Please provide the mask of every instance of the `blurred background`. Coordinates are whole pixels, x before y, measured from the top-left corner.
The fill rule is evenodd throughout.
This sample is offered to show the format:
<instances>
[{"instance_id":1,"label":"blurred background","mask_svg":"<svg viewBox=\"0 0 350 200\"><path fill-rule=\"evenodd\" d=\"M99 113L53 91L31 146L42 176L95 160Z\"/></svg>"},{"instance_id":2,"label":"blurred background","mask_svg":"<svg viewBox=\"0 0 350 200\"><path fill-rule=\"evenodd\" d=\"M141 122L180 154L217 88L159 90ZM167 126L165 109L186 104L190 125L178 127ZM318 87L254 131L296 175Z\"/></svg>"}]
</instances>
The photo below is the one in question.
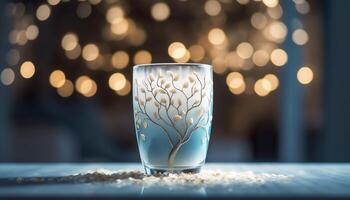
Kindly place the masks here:
<instances>
[{"instance_id":1,"label":"blurred background","mask_svg":"<svg viewBox=\"0 0 350 200\"><path fill-rule=\"evenodd\" d=\"M349 147L350 135L348 120L350 112L350 95L346 88L349 80L348 52L350 29L346 24L350 17L350 2L345 0L172 0L84 0L11 1L2 0L0 7L0 162L140 162L134 130L131 92L132 66L136 64L167 62L195 62L212 64L214 71L214 106L213 127L207 162L271 161L296 162L350 161Z\"/></svg>"}]
</instances>

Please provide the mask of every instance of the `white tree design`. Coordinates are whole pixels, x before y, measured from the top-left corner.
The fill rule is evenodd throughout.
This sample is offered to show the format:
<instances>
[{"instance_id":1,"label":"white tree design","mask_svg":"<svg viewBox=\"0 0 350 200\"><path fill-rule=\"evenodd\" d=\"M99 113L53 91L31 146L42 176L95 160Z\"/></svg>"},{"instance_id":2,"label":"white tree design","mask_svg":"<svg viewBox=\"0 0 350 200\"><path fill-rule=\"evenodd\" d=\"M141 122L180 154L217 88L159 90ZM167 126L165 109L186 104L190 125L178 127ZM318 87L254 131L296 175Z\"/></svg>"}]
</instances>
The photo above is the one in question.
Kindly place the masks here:
<instances>
[{"instance_id":1,"label":"white tree design","mask_svg":"<svg viewBox=\"0 0 350 200\"><path fill-rule=\"evenodd\" d=\"M182 146L189 141L193 133L199 129L203 129L205 133L206 141L209 141L209 134L206 127L211 121L212 117L209 110L212 102L212 90L208 88L212 86L212 80L206 80L205 75L202 81L198 73L194 72L187 77L180 80L179 74L168 70L164 75L161 70L156 73L151 73L141 81L136 80L135 89L136 93L134 99L136 102L135 114L136 128L139 129L148 127L148 123L152 123L160 128L166 136L171 147L168 157L168 167L172 170L177 153ZM171 137L170 133L175 133L176 135ZM190 114L197 117L190 117ZM143 139L146 136L142 135Z\"/></svg>"}]
</instances>

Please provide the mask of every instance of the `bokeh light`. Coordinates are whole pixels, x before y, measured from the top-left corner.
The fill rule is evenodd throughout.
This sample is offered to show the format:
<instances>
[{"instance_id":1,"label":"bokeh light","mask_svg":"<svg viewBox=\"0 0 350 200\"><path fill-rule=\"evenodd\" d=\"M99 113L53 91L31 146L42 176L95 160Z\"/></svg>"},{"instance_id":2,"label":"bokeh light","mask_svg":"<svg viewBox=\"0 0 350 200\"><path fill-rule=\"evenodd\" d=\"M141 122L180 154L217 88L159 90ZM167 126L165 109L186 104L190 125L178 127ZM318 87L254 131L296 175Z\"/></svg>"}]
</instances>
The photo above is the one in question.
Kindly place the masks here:
<instances>
[{"instance_id":1,"label":"bokeh light","mask_svg":"<svg viewBox=\"0 0 350 200\"><path fill-rule=\"evenodd\" d=\"M254 49L252 45L250 43L246 42L243 42L241 43L237 46L236 51L238 55L239 56L244 59L247 59L251 57L254 51Z\"/></svg>"},{"instance_id":2,"label":"bokeh light","mask_svg":"<svg viewBox=\"0 0 350 200\"><path fill-rule=\"evenodd\" d=\"M271 91L273 91L277 89L279 85L279 80L277 76L273 74L268 74L264 76L264 79L270 82L271 87Z\"/></svg>"},{"instance_id":3,"label":"bokeh light","mask_svg":"<svg viewBox=\"0 0 350 200\"><path fill-rule=\"evenodd\" d=\"M129 80L126 80L126 82L123 88L119 90L116 90L116 93L120 96L125 96L129 94L131 90L131 84Z\"/></svg>"},{"instance_id":4,"label":"bokeh light","mask_svg":"<svg viewBox=\"0 0 350 200\"><path fill-rule=\"evenodd\" d=\"M254 90L257 95L262 97L268 95L271 89L271 84L268 80L264 79L260 79L256 81L254 85Z\"/></svg>"},{"instance_id":5,"label":"bokeh light","mask_svg":"<svg viewBox=\"0 0 350 200\"><path fill-rule=\"evenodd\" d=\"M12 49L7 53L6 57L6 61L8 65L13 66L17 64L19 62L20 58L20 54L18 50L16 49Z\"/></svg>"},{"instance_id":6,"label":"bokeh light","mask_svg":"<svg viewBox=\"0 0 350 200\"><path fill-rule=\"evenodd\" d=\"M269 56L268 52L264 50L258 50L254 52L252 59L253 63L257 66L261 67L267 65L270 59Z\"/></svg>"},{"instance_id":7,"label":"bokeh light","mask_svg":"<svg viewBox=\"0 0 350 200\"><path fill-rule=\"evenodd\" d=\"M236 0L237 2L238 3L242 5L245 5L249 3L251 1L249 0Z\"/></svg>"},{"instance_id":8,"label":"bokeh light","mask_svg":"<svg viewBox=\"0 0 350 200\"><path fill-rule=\"evenodd\" d=\"M10 85L14 82L15 78L15 74L14 71L10 68L6 68L2 70L0 77L2 84L8 86L6 85Z\"/></svg>"},{"instance_id":9,"label":"bokeh light","mask_svg":"<svg viewBox=\"0 0 350 200\"><path fill-rule=\"evenodd\" d=\"M267 10L267 14L273 19L279 19L281 18L283 14L283 10L281 6L279 5L275 6L277 7L268 8Z\"/></svg>"},{"instance_id":10,"label":"bokeh light","mask_svg":"<svg viewBox=\"0 0 350 200\"><path fill-rule=\"evenodd\" d=\"M96 82L89 77L84 75L79 77L78 77L77 81L76 79L75 87L77 91L86 97L90 97L94 95L97 91L97 86Z\"/></svg>"},{"instance_id":11,"label":"bokeh light","mask_svg":"<svg viewBox=\"0 0 350 200\"><path fill-rule=\"evenodd\" d=\"M157 21L163 21L167 19L169 17L170 13L170 9L168 5L164 2L158 2L153 5L151 9L151 16Z\"/></svg>"},{"instance_id":12,"label":"bokeh light","mask_svg":"<svg viewBox=\"0 0 350 200\"><path fill-rule=\"evenodd\" d=\"M230 92L236 95L242 94L246 89L246 85L244 81L243 84L238 88L229 88Z\"/></svg>"},{"instance_id":13,"label":"bokeh light","mask_svg":"<svg viewBox=\"0 0 350 200\"><path fill-rule=\"evenodd\" d=\"M48 19L51 13L51 9L49 5L45 4L43 4L39 6L36 11L36 16L39 21L44 21Z\"/></svg>"},{"instance_id":14,"label":"bokeh light","mask_svg":"<svg viewBox=\"0 0 350 200\"><path fill-rule=\"evenodd\" d=\"M226 53L225 60L225 66L230 68L231 69L239 69L243 67L245 62L241 57L239 57L236 51L232 51L227 54Z\"/></svg>"},{"instance_id":15,"label":"bokeh light","mask_svg":"<svg viewBox=\"0 0 350 200\"><path fill-rule=\"evenodd\" d=\"M95 81L91 79L87 80L82 83L82 94L86 97L91 97L95 95L97 91L97 85ZM85 91L87 92L84 92Z\"/></svg>"},{"instance_id":16,"label":"bokeh light","mask_svg":"<svg viewBox=\"0 0 350 200\"><path fill-rule=\"evenodd\" d=\"M204 9L207 14L211 16L215 16L219 14L220 13L222 8L221 7L221 3L216 0L208 0L204 5Z\"/></svg>"},{"instance_id":17,"label":"bokeh light","mask_svg":"<svg viewBox=\"0 0 350 200\"><path fill-rule=\"evenodd\" d=\"M280 43L283 42L288 32L287 26L282 22L278 21L275 21L268 25L267 29L264 32L265 37L270 40L276 42Z\"/></svg>"},{"instance_id":18,"label":"bokeh light","mask_svg":"<svg viewBox=\"0 0 350 200\"><path fill-rule=\"evenodd\" d=\"M189 51L187 50L186 49L184 56L180 58L175 59L174 57L175 62L180 63L185 63L189 61L191 56Z\"/></svg>"},{"instance_id":19,"label":"bokeh light","mask_svg":"<svg viewBox=\"0 0 350 200\"><path fill-rule=\"evenodd\" d=\"M223 44L226 39L226 37L225 33L222 29L216 28L212 29L211 29L208 34L208 38L209 42L213 44L214 45L218 45Z\"/></svg>"},{"instance_id":20,"label":"bokeh light","mask_svg":"<svg viewBox=\"0 0 350 200\"><path fill-rule=\"evenodd\" d=\"M232 94L251 94L255 92L260 96L265 96L279 87L279 80L277 74L271 74L270 65L283 66L288 62L288 55L286 51L279 47L289 34L296 45L304 45L308 43L310 37L302 20L293 18L292 26L286 26L285 19L282 19L283 11L280 0L235 0L235 8L228 8L228 0L206 0L198 3L201 20L194 27L200 26L194 35L188 37L172 28L166 28L167 34L166 42L168 54L175 63L197 62L211 63L215 73L225 75L227 72L227 85ZM94 73L104 73L123 69L132 64L145 64L160 61L164 48L149 52L147 46L154 39L149 27L145 25L143 20L138 20L130 6L122 1L87 0L75 2L71 15L82 22L89 22L83 19L95 20L96 15L103 13L104 20L101 27L102 39L86 37L84 32L74 30L74 27L62 30L58 34L65 57L77 67L84 67L84 70L94 70ZM46 0L47 3L40 3L35 5L33 17L31 16L25 3L11 3L12 7L8 14L16 21L21 19L23 23L17 23L9 30L8 39L9 43L17 46L6 53L6 64L11 67L16 65L27 56L23 49L27 49L27 45L38 44L31 42L43 34L43 22L51 17L56 9L60 9L67 2L63 0ZM178 18L175 5L168 1L160 0L146 5L148 9L142 15L152 21L157 26L170 25L174 22L168 17ZM55 69L49 76L51 86L57 88L57 93L63 97L70 97L74 90L74 82L65 79L65 72ZM127 79L127 74L115 73L108 78L108 85L120 96L124 96L130 93L131 84ZM91 77L81 76L84 80L76 90L85 96L94 95L97 90L97 84ZM310 4L305 0L293 0L296 10L301 14L307 14L310 10ZM236 8L245 9L244 22L233 22L235 26L229 26L232 13L236 12ZM20 67L20 74L26 78L32 77L35 73L35 66L24 63ZM300 68L297 77L302 84L313 80L313 73L311 69L311 79L309 71ZM263 73L267 75L259 79L255 77ZM233 74L240 74L239 78L230 78ZM7 68L6 73L14 73L13 69ZM257 69L262 73L254 73ZM100 3L104 5L93 6ZM254 66L260 67L267 66L258 69ZM179 0L183 3L187 0ZM57 74L57 70L63 74ZM67 64L64 68L72 64Z\"/></svg>"},{"instance_id":21,"label":"bokeh light","mask_svg":"<svg viewBox=\"0 0 350 200\"><path fill-rule=\"evenodd\" d=\"M66 33L63 37L61 41L61 45L64 50L69 51L73 50L78 44L78 36L74 33L68 32L70 33Z\"/></svg>"},{"instance_id":22,"label":"bokeh light","mask_svg":"<svg viewBox=\"0 0 350 200\"><path fill-rule=\"evenodd\" d=\"M288 56L286 52L282 49L276 49L272 51L270 58L272 63L277 66L282 66L286 64L288 60Z\"/></svg>"},{"instance_id":23,"label":"bokeh light","mask_svg":"<svg viewBox=\"0 0 350 200\"><path fill-rule=\"evenodd\" d=\"M205 49L200 45L194 45L190 46L189 50L191 58L190 59L195 62L199 62L200 61L204 58L205 54Z\"/></svg>"},{"instance_id":24,"label":"bokeh light","mask_svg":"<svg viewBox=\"0 0 350 200\"><path fill-rule=\"evenodd\" d=\"M122 36L126 34L129 28L129 24L128 20L123 18L122 20L121 18L121 21L116 22L111 25L111 32L117 36Z\"/></svg>"},{"instance_id":25,"label":"bokeh light","mask_svg":"<svg viewBox=\"0 0 350 200\"><path fill-rule=\"evenodd\" d=\"M60 70L55 70L50 74L49 79L49 81L52 87L58 88L62 87L65 83L66 79L64 72Z\"/></svg>"},{"instance_id":26,"label":"bokeh light","mask_svg":"<svg viewBox=\"0 0 350 200\"><path fill-rule=\"evenodd\" d=\"M98 49L97 45L93 44L86 44L88 45L84 46L82 53L83 58L87 61L92 61L96 59L99 55L99 47Z\"/></svg>"},{"instance_id":27,"label":"bokeh light","mask_svg":"<svg viewBox=\"0 0 350 200\"><path fill-rule=\"evenodd\" d=\"M25 45L26 44L28 40L26 35L26 31L22 30L24 31L19 31L16 38L16 43L21 46Z\"/></svg>"},{"instance_id":28,"label":"bokeh light","mask_svg":"<svg viewBox=\"0 0 350 200\"><path fill-rule=\"evenodd\" d=\"M279 0L262 0L263 3L268 7L275 7L279 4Z\"/></svg>"},{"instance_id":29,"label":"bokeh light","mask_svg":"<svg viewBox=\"0 0 350 200\"><path fill-rule=\"evenodd\" d=\"M73 81L71 81L67 79L61 87L57 88L57 92L60 96L65 98L71 96L73 94L74 90L74 86L72 82Z\"/></svg>"},{"instance_id":30,"label":"bokeh light","mask_svg":"<svg viewBox=\"0 0 350 200\"><path fill-rule=\"evenodd\" d=\"M22 76L22 77L27 79L32 77L33 76L35 72L35 68L34 64L30 61L26 61L21 65L20 69L20 73Z\"/></svg>"},{"instance_id":31,"label":"bokeh light","mask_svg":"<svg viewBox=\"0 0 350 200\"><path fill-rule=\"evenodd\" d=\"M121 22L124 18L124 12L122 8L118 6L114 6L110 8L109 8L106 14L106 20L111 24L115 24Z\"/></svg>"},{"instance_id":32,"label":"bokeh light","mask_svg":"<svg viewBox=\"0 0 350 200\"><path fill-rule=\"evenodd\" d=\"M47 0L48 3L52 6L58 5L59 4L61 0Z\"/></svg>"},{"instance_id":33,"label":"bokeh light","mask_svg":"<svg viewBox=\"0 0 350 200\"><path fill-rule=\"evenodd\" d=\"M118 51L114 53L111 58L111 62L113 66L114 67L118 69L122 69L126 67L129 63L129 56L127 52L123 51Z\"/></svg>"},{"instance_id":34,"label":"bokeh light","mask_svg":"<svg viewBox=\"0 0 350 200\"><path fill-rule=\"evenodd\" d=\"M175 59L179 59L185 56L185 55L187 51L187 50L184 44L180 42L174 42L170 44L168 48L168 52L169 56Z\"/></svg>"},{"instance_id":35,"label":"bokeh light","mask_svg":"<svg viewBox=\"0 0 350 200\"><path fill-rule=\"evenodd\" d=\"M310 69L312 68L307 67L303 67L299 69L297 73L297 77L298 81L302 84L306 84L305 85L310 83L313 79L314 75L312 70Z\"/></svg>"},{"instance_id":36,"label":"bokeh light","mask_svg":"<svg viewBox=\"0 0 350 200\"><path fill-rule=\"evenodd\" d=\"M257 12L258 13L254 13L251 17L251 23L253 27L259 30L260 30L266 27L267 23L268 23L268 19L267 18L263 13Z\"/></svg>"},{"instance_id":37,"label":"bokeh light","mask_svg":"<svg viewBox=\"0 0 350 200\"><path fill-rule=\"evenodd\" d=\"M83 19L88 17L88 15L89 17L92 11L92 8L90 4L91 3L86 2L82 2L80 3L79 4L77 8L77 11L76 12L78 17Z\"/></svg>"},{"instance_id":38,"label":"bokeh light","mask_svg":"<svg viewBox=\"0 0 350 200\"><path fill-rule=\"evenodd\" d=\"M146 50L139 50L139 52L138 50L134 56L134 60L133 58L134 64L148 64L152 62L152 56L150 52Z\"/></svg>"},{"instance_id":39,"label":"bokeh light","mask_svg":"<svg viewBox=\"0 0 350 200\"><path fill-rule=\"evenodd\" d=\"M229 87L235 89L239 88L244 84L244 80L242 74L241 74L238 72L232 72L228 74L226 78L226 83L228 86Z\"/></svg>"},{"instance_id":40,"label":"bokeh light","mask_svg":"<svg viewBox=\"0 0 350 200\"><path fill-rule=\"evenodd\" d=\"M308 2L304 0L302 1L295 1L296 4L295 5L297 11L301 14L305 14L309 13L310 9L310 6Z\"/></svg>"},{"instance_id":41,"label":"bokeh light","mask_svg":"<svg viewBox=\"0 0 350 200\"><path fill-rule=\"evenodd\" d=\"M304 30L302 29L298 29L294 31L292 35L293 42L297 44L298 45L303 45L307 43L309 39L308 33Z\"/></svg>"},{"instance_id":42,"label":"bokeh light","mask_svg":"<svg viewBox=\"0 0 350 200\"><path fill-rule=\"evenodd\" d=\"M65 54L68 59L73 60L78 58L81 54L81 46L78 44L73 50L65 51Z\"/></svg>"},{"instance_id":43,"label":"bokeh light","mask_svg":"<svg viewBox=\"0 0 350 200\"><path fill-rule=\"evenodd\" d=\"M212 64L214 72L218 74L223 74L226 70L225 63L225 59L221 57L214 57L216 58L212 59Z\"/></svg>"},{"instance_id":44,"label":"bokeh light","mask_svg":"<svg viewBox=\"0 0 350 200\"><path fill-rule=\"evenodd\" d=\"M117 91L118 91L124 88L126 84L126 79L124 75L120 73L115 73L111 75L109 79L109 87L114 90Z\"/></svg>"},{"instance_id":45,"label":"bokeh light","mask_svg":"<svg viewBox=\"0 0 350 200\"><path fill-rule=\"evenodd\" d=\"M34 40L38 37L39 33L39 30L37 26L33 24L31 26L30 24L27 28L25 33L28 40Z\"/></svg>"}]
</instances>

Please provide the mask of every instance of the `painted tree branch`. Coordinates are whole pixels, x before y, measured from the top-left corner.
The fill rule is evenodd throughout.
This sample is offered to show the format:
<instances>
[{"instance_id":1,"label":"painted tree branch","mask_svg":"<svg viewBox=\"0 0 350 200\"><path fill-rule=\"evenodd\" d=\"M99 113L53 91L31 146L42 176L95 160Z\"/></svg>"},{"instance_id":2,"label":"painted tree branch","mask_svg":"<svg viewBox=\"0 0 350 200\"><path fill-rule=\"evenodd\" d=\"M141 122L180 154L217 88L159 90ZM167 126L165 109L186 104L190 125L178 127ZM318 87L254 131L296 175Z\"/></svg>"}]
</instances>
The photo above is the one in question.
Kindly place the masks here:
<instances>
[{"instance_id":1,"label":"painted tree branch","mask_svg":"<svg viewBox=\"0 0 350 200\"><path fill-rule=\"evenodd\" d=\"M143 80L141 85L137 84L135 101L136 99L139 110L136 114L140 113L144 116L143 120L148 120L157 126L165 133L172 148L169 154L168 161L168 167L172 169L177 153L182 146L189 141L193 133L202 128L205 130L205 136L208 140L208 135L206 126L211 122L210 111L201 106L210 106L212 102L212 94L205 94L203 90L207 90L210 85L206 81L205 75L203 80L203 82L195 71L185 79L182 79L181 86L178 86L179 76L177 73L168 71L166 76L159 71L156 75L151 74ZM170 135L171 131L176 133L176 141L173 141L174 138ZM152 111L146 107L151 106L152 102L155 108ZM139 91L143 94L143 99L140 98ZM191 113L197 110L200 114ZM194 116L198 116L197 120L193 120ZM203 105L203 101L208 103L207 105ZM153 119L152 115L148 112L153 112ZM203 100L207 98L207 102Z\"/></svg>"}]
</instances>

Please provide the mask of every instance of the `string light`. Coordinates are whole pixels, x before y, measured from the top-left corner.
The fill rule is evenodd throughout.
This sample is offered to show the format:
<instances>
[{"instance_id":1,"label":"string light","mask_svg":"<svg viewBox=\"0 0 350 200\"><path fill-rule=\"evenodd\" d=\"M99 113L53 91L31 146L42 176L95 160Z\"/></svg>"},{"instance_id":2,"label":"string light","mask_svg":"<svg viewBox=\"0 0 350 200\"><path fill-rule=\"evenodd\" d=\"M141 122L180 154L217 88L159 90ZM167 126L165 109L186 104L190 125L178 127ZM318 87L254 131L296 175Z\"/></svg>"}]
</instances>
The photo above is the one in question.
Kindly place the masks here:
<instances>
[{"instance_id":1,"label":"string light","mask_svg":"<svg viewBox=\"0 0 350 200\"><path fill-rule=\"evenodd\" d=\"M21 65L20 70L20 74L21 74L23 78L27 79L31 78L34 74L35 72L35 68L34 64L30 61L26 61Z\"/></svg>"}]
</instances>

